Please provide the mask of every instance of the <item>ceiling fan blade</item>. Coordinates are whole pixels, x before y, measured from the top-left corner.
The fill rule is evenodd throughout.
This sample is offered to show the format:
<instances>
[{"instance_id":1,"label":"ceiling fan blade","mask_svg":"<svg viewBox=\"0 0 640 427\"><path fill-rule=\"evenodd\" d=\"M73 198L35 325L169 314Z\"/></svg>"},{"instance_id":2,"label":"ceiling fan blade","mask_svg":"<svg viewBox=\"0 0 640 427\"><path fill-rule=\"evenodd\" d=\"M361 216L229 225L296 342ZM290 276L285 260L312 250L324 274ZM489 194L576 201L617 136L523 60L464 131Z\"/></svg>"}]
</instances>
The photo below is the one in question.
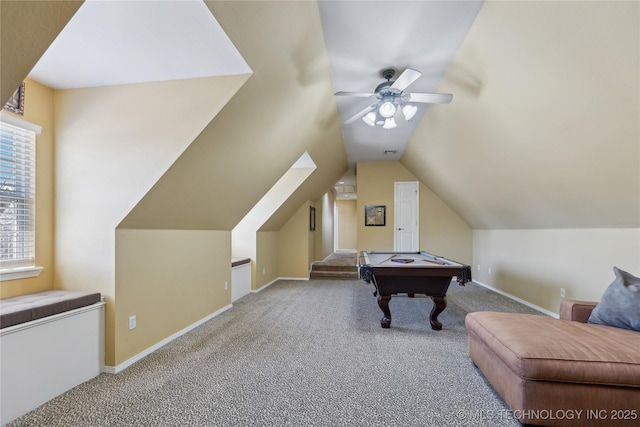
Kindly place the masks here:
<instances>
[{"instance_id":1,"label":"ceiling fan blade","mask_svg":"<svg viewBox=\"0 0 640 427\"><path fill-rule=\"evenodd\" d=\"M409 93L408 96L407 102L430 103L443 104L447 104L452 101L453 95L444 93Z\"/></svg>"},{"instance_id":2,"label":"ceiling fan blade","mask_svg":"<svg viewBox=\"0 0 640 427\"><path fill-rule=\"evenodd\" d=\"M353 92L350 92L340 91L335 93L335 96L343 96L362 97L372 97L376 95L372 93Z\"/></svg>"},{"instance_id":3,"label":"ceiling fan blade","mask_svg":"<svg viewBox=\"0 0 640 427\"><path fill-rule=\"evenodd\" d=\"M402 92L410 85L418 79L422 74L421 72L408 68L401 74L391 86L392 89L396 89Z\"/></svg>"},{"instance_id":4,"label":"ceiling fan blade","mask_svg":"<svg viewBox=\"0 0 640 427\"><path fill-rule=\"evenodd\" d=\"M354 122L376 108L377 104L372 104L367 107L350 118L343 123L346 125L350 124Z\"/></svg>"}]
</instances>

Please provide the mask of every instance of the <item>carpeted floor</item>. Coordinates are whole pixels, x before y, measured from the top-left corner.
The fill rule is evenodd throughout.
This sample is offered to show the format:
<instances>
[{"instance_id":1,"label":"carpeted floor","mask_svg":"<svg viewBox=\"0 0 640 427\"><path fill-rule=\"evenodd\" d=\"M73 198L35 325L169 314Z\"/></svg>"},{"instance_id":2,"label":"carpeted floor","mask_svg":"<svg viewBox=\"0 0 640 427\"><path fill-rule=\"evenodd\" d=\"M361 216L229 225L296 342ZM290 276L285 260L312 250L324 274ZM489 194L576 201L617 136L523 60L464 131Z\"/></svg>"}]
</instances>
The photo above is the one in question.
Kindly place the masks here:
<instances>
[{"instance_id":1,"label":"carpeted floor","mask_svg":"<svg viewBox=\"0 0 640 427\"><path fill-rule=\"evenodd\" d=\"M316 261L312 263L309 279L332 280L358 280L358 274L357 257L355 251L339 251L331 254L321 261Z\"/></svg>"},{"instance_id":2,"label":"carpeted floor","mask_svg":"<svg viewBox=\"0 0 640 427\"><path fill-rule=\"evenodd\" d=\"M444 330L435 332L429 328L428 316L432 302L427 298L394 297L390 304L393 320L391 329L381 329L379 321L382 314L372 294L373 287L359 280L347 281L314 280L310 281L280 281L259 293L248 295L235 303L234 307L162 348L119 374L104 374L71 390L10 424L16 426L403 426L520 426L468 358L464 316L471 311L485 310L539 313L472 283L463 288L452 282L448 296L448 307L439 317Z\"/></svg>"},{"instance_id":3,"label":"carpeted floor","mask_svg":"<svg viewBox=\"0 0 640 427\"><path fill-rule=\"evenodd\" d=\"M357 265L357 255L355 251L339 251L331 254L319 263L321 264L338 265L347 265L352 266Z\"/></svg>"}]
</instances>

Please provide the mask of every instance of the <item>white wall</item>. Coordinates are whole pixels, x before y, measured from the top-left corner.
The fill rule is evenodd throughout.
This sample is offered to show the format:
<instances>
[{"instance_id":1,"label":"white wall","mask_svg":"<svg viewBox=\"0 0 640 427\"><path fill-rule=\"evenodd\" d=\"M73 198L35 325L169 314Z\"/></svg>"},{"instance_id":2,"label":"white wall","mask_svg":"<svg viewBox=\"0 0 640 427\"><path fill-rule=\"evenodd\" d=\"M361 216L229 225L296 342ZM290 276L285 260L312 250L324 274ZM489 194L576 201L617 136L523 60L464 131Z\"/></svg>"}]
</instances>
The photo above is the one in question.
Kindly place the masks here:
<instances>
[{"instance_id":1,"label":"white wall","mask_svg":"<svg viewBox=\"0 0 640 427\"><path fill-rule=\"evenodd\" d=\"M321 209L316 211L316 230L318 230L318 225L320 225L321 239L316 239L317 246L316 251L316 260L322 260L334 252L335 238L334 228L335 224L334 212L335 198L332 192L328 191L321 199Z\"/></svg>"}]
</instances>

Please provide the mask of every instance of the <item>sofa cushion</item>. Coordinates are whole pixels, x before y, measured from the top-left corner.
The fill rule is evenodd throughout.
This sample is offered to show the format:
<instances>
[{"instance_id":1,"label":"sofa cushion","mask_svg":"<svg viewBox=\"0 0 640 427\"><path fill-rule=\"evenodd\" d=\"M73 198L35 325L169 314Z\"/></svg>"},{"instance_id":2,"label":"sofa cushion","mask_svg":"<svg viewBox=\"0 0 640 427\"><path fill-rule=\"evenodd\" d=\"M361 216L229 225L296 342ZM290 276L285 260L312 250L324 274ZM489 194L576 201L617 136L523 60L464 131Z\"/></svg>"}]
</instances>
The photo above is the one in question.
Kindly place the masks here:
<instances>
[{"instance_id":1,"label":"sofa cushion","mask_svg":"<svg viewBox=\"0 0 640 427\"><path fill-rule=\"evenodd\" d=\"M636 277L629 273L614 267L615 278L605 291L601 300L596 306L589 317L588 322L632 330L640 332L640 278Z\"/></svg>"},{"instance_id":2,"label":"sofa cushion","mask_svg":"<svg viewBox=\"0 0 640 427\"><path fill-rule=\"evenodd\" d=\"M94 292L59 290L50 290L41 292L8 298L0 300L0 328L3 328L38 319L93 304L101 300L101 294Z\"/></svg>"},{"instance_id":3,"label":"sofa cushion","mask_svg":"<svg viewBox=\"0 0 640 427\"><path fill-rule=\"evenodd\" d=\"M469 334L485 342L502 361L515 373L522 378L533 380L640 387L640 333L611 327L556 319L546 316L526 314L487 312L468 313L465 321Z\"/></svg>"}]
</instances>

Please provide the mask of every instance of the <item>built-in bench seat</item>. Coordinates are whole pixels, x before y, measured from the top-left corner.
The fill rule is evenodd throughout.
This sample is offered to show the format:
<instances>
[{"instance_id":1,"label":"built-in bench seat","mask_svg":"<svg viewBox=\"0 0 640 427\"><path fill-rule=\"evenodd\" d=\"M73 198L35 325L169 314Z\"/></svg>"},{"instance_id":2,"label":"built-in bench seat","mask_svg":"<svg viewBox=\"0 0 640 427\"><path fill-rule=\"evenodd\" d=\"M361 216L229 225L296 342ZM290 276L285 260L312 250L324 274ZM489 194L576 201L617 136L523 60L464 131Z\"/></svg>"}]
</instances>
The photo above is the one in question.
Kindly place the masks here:
<instances>
[{"instance_id":1,"label":"built-in bench seat","mask_svg":"<svg viewBox=\"0 0 640 427\"><path fill-rule=\"evenodd\" d=\"M236 302L235 301L251 292L251 258L245 258L233 257L231 267L232 267L231 280L231 290L232 302Z\"/></svg>"},{"instance_id":2,"label":"built-in bench seat","mask_svg":"<svg viewBox=\"0 0 640 427\"><path fill-rule=\"evenodd\" d=\"M232 268L246 264L250 264L251 263L251 259L249 258L241 258L235 257L233 258L232 259Z\"/></svg>"},{"instance_id":3,"label":"built-in bench seat","mask_svg":"<svg viewBox=\"0 0 640 427\"><path fill-rule=\"evenodd\" d=\"M94 292L59 290L50 290L36 293L18 296L0 300L0 329L35 320L56 314L95 304L101 300L101 294Z\"/></svg>"},{"instance_id":4,"label":"built-in bench seat","mask_svg":"<svg viewBox=\"0 0 640 427\"><path fill-rule=\"evenodd\" d=\"M0 409L0 424L5 424L74 387L100 374L104 366L104 303L100 293L76 291L52 290L0 300Z\"/></svg>"}]
</instances>

